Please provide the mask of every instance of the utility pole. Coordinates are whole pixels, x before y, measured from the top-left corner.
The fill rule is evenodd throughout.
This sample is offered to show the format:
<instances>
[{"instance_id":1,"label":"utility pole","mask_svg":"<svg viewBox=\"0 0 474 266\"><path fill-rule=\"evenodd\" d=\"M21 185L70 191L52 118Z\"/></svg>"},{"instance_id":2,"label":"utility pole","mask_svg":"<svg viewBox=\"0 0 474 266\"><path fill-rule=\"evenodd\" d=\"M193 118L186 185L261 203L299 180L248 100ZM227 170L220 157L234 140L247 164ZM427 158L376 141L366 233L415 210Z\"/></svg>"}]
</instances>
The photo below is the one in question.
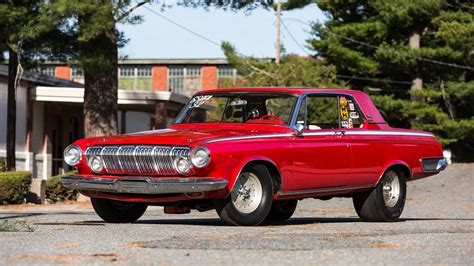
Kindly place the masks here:
<instances>
[{"instance_id":1,"label":"utility pole","mask_svg":"<svg viewBox=\"0 0 474 266\"><path fill-rule=\"evenodd\" d=\"M420 44L421 38L420 33L416 32L414 32L410 35L409 40L409 45L411 49L418 49L420 48ZM423 82L422 77L418 70L417 69L417 74L416 72L414 78L412 81L412 89L417 90L421 90L423 86ZM419 100L418 97L411 96L413 100Z\"/></svg>"},{"instance_id":2,"label":"utility pole","mask_svg":"<svg viewBox=\"0 0 474 266\"><path fill-rule=\"evenodd\" d=\"M281 4L287 1L283 0L277 0L276 3L276 37L275 54L276 52L275 60L276 64L279 64L280 62L280 55L281 51L280 36L281 12Z\"/></svg>"}]
</instances>

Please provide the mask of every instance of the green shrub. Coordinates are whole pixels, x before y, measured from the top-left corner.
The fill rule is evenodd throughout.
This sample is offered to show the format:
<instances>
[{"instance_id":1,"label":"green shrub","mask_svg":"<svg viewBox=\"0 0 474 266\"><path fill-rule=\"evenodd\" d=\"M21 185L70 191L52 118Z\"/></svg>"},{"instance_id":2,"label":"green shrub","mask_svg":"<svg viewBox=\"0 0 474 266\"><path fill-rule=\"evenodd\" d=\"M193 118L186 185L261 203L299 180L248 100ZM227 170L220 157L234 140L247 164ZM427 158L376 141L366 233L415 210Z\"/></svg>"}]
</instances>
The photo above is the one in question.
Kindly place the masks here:
<instances>
[{"instance_id":1,"label":"green shrub","mask_svg":"<svg viewBox=\"0 0 474 266\"><path fill-rule=\"evenodd\" d=\"M63 174L51 177L46 180L46 197L49 201L54 202L68 200L76 200L79 194L77 190L75 189L71 189L64 187L60 181L60 178L64 176L68 176L73 175L77 173L76 171L71 171Z\"/></svg>"},{"instance_id":2,"label":"green shrub","mask_svg":"<svg viewBox=\"0 0 474 266\"><path fill-rule=\"evenodd\" d=\"M0 173L0 204L6 204L10 203L15 204L23 203L26 195L28 193L32 180L32 173L27 171L19 171L17 172L4 172Z\"/></svg>"},{"instance_id":3,"label":"green shrub","mask_svg":"<svg viewBox=\"0 0 474 266\"><path fill-rule=\"evenodd\" d=\"M0 172L5 172L6 170L6 165L5 161L1 160L0 161Z\"/></svg>"}]
</instances>

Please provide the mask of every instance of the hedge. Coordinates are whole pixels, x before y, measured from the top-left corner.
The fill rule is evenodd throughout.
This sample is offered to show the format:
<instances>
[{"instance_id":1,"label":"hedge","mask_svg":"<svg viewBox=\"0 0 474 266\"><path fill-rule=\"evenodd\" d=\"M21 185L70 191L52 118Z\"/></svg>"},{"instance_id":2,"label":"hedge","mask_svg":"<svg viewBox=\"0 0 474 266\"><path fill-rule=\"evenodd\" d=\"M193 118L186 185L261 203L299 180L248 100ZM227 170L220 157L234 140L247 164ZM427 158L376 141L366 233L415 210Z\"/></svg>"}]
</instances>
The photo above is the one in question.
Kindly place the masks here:
<instances>
[{"instance_id":1,"label":"hedge","mask_svg":"<svg viewBox=\"0 0 474 266\"><path fill-rule=\"evenodd\" d=\"M32 181L32 173L27 171L19 171L15 172L0 172L0 204L18 204L23 203L28 192Z\"/></svg>"},{"instance_id":2,"label":"hedge","mask_svg":"<svg viewBox=\"0 0 474 266\"><path fill-rule=\"evenodd\" d=\"M76 200L79 195L78 191L74 189L71 189L64 187L60 181L60 178L64 176L68 176L78 173L75 171L71 171L63 174L51 177L46 180L46 197L49 201L54 202L62 201L67 200Z\"/></svg>"}]
</instances>

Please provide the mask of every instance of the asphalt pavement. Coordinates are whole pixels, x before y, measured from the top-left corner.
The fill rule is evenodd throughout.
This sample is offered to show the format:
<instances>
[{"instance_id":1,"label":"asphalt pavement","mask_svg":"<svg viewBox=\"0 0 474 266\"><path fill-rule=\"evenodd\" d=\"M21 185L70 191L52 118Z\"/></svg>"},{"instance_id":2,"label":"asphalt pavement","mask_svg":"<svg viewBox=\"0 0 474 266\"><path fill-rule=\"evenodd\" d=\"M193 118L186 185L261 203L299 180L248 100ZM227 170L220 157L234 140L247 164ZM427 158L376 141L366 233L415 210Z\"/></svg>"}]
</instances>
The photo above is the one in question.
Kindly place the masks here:
<instances>
[{"instance_id":1,"label":"asphalt pavement","mask_svg":"<svg viewBox=\"0 0 474 266\"><path fill-rule=\"evenodd\" d=\"M307 199L299 202L295 215L288 222L255 227L237 227L224 225L214 211L201 213L196 211L182 215L165 215L161 207L150 207L142 218L135 224L105 224L94 212L89 203L65 203L50 205L21 205L0 207L0 224L7 220L16 227L17 232L0 232L0 265L53 264L161 264L200 265L221 264L254 265L309 264L352 265L369 264L382 265L445 264L474 265L474 164L454 164L438 175L409 183L407 203L400 223L365 223L358 218L353 208L351 199L341 198L324 201Z\"/></svg>"}]
</instances>

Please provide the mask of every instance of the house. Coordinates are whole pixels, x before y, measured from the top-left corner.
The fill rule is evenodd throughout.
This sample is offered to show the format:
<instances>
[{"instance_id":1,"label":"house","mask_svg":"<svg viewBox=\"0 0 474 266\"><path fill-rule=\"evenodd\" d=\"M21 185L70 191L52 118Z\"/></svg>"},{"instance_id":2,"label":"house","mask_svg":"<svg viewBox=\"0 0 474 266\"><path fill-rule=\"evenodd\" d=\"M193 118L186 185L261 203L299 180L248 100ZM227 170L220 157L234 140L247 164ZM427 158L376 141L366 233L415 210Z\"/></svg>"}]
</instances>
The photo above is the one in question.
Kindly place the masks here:
<instances>
[{"instance_id":1,"label":"house","mask_svg":"<svg viewBox=\"0 0 474 266\"><path fill-rule=\"evenodd\" d=\"M63 151L66 146L78 139L83 138L83 100L84 90L82 85L84 81L83 72L81 68L61 63L50 62L42 65L35 74L24 76L17 91L16 164L18 170L32 171L35 178L44 179L70 169L63 161ZM228 65L225 59L127 59L119 61L118 125L120 133L129 133L157 128L153 117L159 112L168 119L166 124L171 123L192 94L199 90L221 87L228 82L235 82L237 78L236 70ZM7 97L7 83L8 67L0 64L0 160L5 159L6 155Z\"/></svg>"}]
</instances>

